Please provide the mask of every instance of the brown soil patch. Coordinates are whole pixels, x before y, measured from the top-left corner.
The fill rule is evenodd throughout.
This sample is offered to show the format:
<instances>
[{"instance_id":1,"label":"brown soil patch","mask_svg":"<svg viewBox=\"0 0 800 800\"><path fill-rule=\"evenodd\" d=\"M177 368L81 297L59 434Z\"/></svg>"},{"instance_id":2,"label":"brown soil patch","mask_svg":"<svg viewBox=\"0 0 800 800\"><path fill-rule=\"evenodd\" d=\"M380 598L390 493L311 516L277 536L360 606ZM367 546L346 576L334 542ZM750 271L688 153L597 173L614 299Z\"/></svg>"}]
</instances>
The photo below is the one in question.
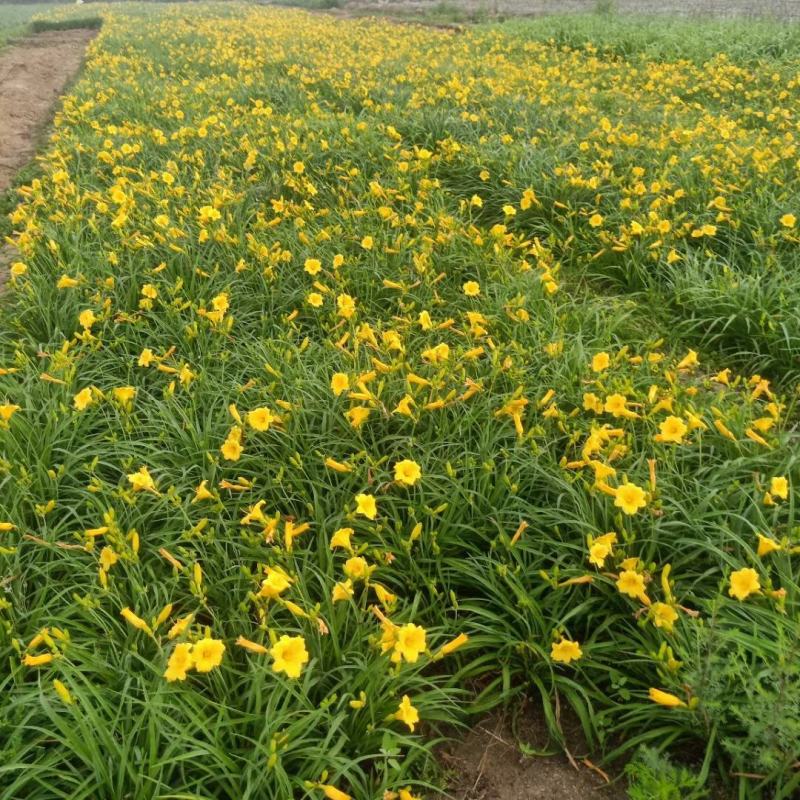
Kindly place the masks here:
<instances>
[{"instance_id":1,"label":"brown soil patch","mask_svg":"<svg viewBox=\"0 0 800 800\"><path fill-rule=\"evenodd\" d=\"M40 132L50 118L55 102L82 64L86 45L96 34L95 30L47 31L24 39L0 51L0 194L8 189L18 169L26 164L35 154ZM7 267L13 257L12 249L0 243L0 293L7 277Z\"/></svg>"},{"instance_id":2,"label":"brown soil patch","mask_svg":"<svg viewBox=\"0 0 800 800\"><path fill-rule=\"evenodd\" d=\"M7 190L16 171L34 155L39 131L49 119L54 103L81 65L86 45L97 32L86 30L47 31L24 39L0 52L0 191Z\"/></svg>"},{"instance_id":3,"label":"brown soil patch","mask_svg":"<svg viewBox=\"0 0 800 800\"><path fill-rule=\"evenodd\" d=\"M541 712L530 707L518 710L514 725L510 713L496 713L486 718L465 735L439 753L439 759L443 768L453 776L446 795L453 800L582 800L623 800L627 795L621 782L608 783L599 770L585 756L586 750L578 729L565 733L570 751L570 758L549 741ZM545 755L524 755L518 743L522 744L528 752L549 753Z\"/></svg>"}]
</instances>

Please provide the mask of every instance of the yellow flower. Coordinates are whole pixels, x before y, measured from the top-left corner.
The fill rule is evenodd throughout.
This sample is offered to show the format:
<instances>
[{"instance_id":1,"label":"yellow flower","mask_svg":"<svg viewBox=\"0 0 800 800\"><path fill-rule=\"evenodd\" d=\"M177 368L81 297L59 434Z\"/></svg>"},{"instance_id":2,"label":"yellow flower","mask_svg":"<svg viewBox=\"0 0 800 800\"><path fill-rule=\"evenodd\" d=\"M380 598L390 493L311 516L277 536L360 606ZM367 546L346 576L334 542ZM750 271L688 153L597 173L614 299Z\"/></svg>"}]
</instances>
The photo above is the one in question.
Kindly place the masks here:
<instances>
[{"instance_id":1,"label":"yellow flower","mask_svg":"<svg viewBox=\"0 0 800 800\"><path fill-rule=\"evenodd\" d=\"M377 515L377 505L374 496L370 494L358 494L355 499L356 501L356 513L360 514L371 520L375 519Z\"/></svg>"},{"instance_id":2,"label":"yellow flower","mask_svg":"<svg viewBox=\"0 0 800 800\"><path fill-rule=\"evenodd\" d=\"M356 304L355 300L350 295L344 294L337 295L337 304L338 314L344 318L347 319L351 318L355 312Z\"/></svg>"},{"instance_id":3,"label":"yellow flower","mask_svg":"<svg viewBox=\"0 0 800 800\"><path fill-rule=\"evenodd\" d=\"M613 546L617 540L617 535L614 531L593 539L590 536L589 547L589 560L595 567L602 568L607 557L613 553Z\"/></svg>"},{"instance_id":4,"label":"yellow flower","mask_svg":"<svg viewBox=\"0 0 800 800\"><path fill-rule=\"evenodd\" d=\"M601 372L607 369L610 364L610 355L606 352L601 352L594 355L591 363L591 367L594 372Z\"/></svg>"},{"instance_id":5,"label":"yellow flower","mask_svg":"<svg viewBox=\"0 0 800 800\"><path fill-rule=\"evenodd\" d=\"M206 637L195 643L192 649L193 660L195 669L199 672L208 672L221 664L225 648L224 643L220 640Z\"/></svg>"},{"instance_id":6,"label":"yellow flower","mask_svg":"<svg viewBox=\"0 0 800 800\"><path fill-rule=\"evenodd\" d=\"M721 419L715 419L714 422L715 427L719 432L723 436L728 439L735 442L736 441L736 437L724 423Z\"/></svg>"},{"instance_id":7,"label":"yellow flower","mask_svg":"<svg viewBox=\"0 0 800 800\"><path fill-rule=\"evenodd\" d=\"M675 623L678 618L678 614L671 605L661 602L657 602L652 605L650 612L655 626L671 632Z\"/></svg>"},{"instance_id":8,"label":"yellow flower","mask_svg":"<svg viewBox=\"0 0 800 800\"><path fill-rule=\"evenodd\" d=\"M761 534L757 534L758 544L757 554L759 557L763 557L773 552L781 550L781 545L774 540Z\"/></svg>"},{"instance_id":9,"label":"yellow flower","mask_svg":"<svg viewBox=\"0 0 800 800\"><path fill-rule=\"evenodd\" d=\"M156 359L155 355L150 348L144 348L141 353L137 361L137 365L141 367L149 367Z\"/></svg>"},{"instance_id":10,"label":"yellow flower","mask_svg":"<svg viewBox=\"0 0 800 800\"><path fill-rule=\"evenodd\" d=\"M415 461L406 459L396 463L394 469L394 476L396 481L409 486L413 486L421 477L421 468Z\"/></svg>"},{"instance_id":11,"label":"yellow flower","mask_svg":"<svg viewBox=\"0 0 800 800\"><path fill-rule=\"evenodd\" d=\"M322 306L324 301L323 296L317 292L313 292L309 293L306 299L308 304L314 308L318 308Z\"/></svg>"},{"instance_id":12,"label":"yellow flower","mask_svg":"<svg viewBox=\"0 0 800 800\"><path fill-rule=\"evenodd\" d=\"M331 389L334 395L338 397L345 391L349 389L349 378L347 374L338 372L331 377Z\"/></svg>"},{"instance_id":13,"label":"yellow flower","mask_svg":"<svg viewBox=\"0 0 800 800\"><path fill-rule=\"evenodd\" d=\"M318 788L322 790L324 795L327 800L352 800L351 796L332 785L320 784Z\"/></svg>"},{"instance_id":14,"label":"yellow flower","mask_svg":"<svg viewBox=\"0 0 800 800\"><path fill-rule=\"evenodd\" d=\"M314 276L319 273L322 267L321 263L318 259L314 258L309 258L305 260L304 269L309 275Z\"/></svg>"},{"instance_id":15,"label":"yellow flower","mask_svg":"<svg viewBox=\"0 0 800 800\"><path fill-rule=\"evenodd\" d=\"M635 484L631 483L626 483L616 488L614 505L620 508L626 515L632 515L646 506L647 502L644 490Z\"/></svg>"},{"instance_id":16,"label":"yellow flower","mask_svg":"<svg viewBox=\"0 0 800 800\"><path fill-rule=\"evenodd\" d=\"M345 527L335 531L330 540L330 548L333 549L339 547L352 552L351 538L354 533L353 528Z\"/></svg>"},{"instance_id":17,"label":"yellow flower","mask_svg":"<svg viewBox=\"0 0 800 800\"><path fill-rule=\"evenodd\" d=\"M567 640L562 637L560 641L552 643L551 652L551 659L557 662L568 664L572 661L582 658L582 651L578 642Z\"/></svg>"},{"instance_id":18,"label":"yellow flower","mask_svg":"<svg viewBox=\"0 0 800 800\"><path fill-rule=\"evenodd\" d=\"M195 615L190 613L176 621L170 629L167 635L168 639L172 640L180 636L185 632L192 622Z\"/></svg>"},{"instance_id":19,"label":"yellow flower","mask_svg":"<svg viewBox=\"0 0 800 800\"><path fill-rule=\"evenodd\" d=\"M146 466L142 466L136 473L127 474L127 478L134 492L149 491L157 494L155 483Z\"/></svg>"},{"instance_id":20,"label":"yellow flower","mask_svg":"<svg viewBox=\"0 0 800 800\"><path fill-rule=\"evenodd\" d=\"M53 653L44 653L39 655L27 654L25 655L22 660L23 665L33 667L43 666L52 662L53 658Z\"/></svg>"},{"instance_id":21,"label":"yellow flower","mask_svg":"<svg viewBox=\"0 0 800 800\"><path fill-rule=\"evenodd\" d=\"M200 208L198 214L198 221L201 226L203 226L211 222L218 221L221 217L220 212L212 206L207 205Z\"/></svg>"},{"instance_id":22,"label":"yellow flower","mask_svg":"<svg viewBox=\"0 0 800 800\"><path fill-rule=\"evenodd\" d=\"M360 244L362 248L368 251L372 249L374 245L374 241L372 236L367 235L363 237Z\"/></svg>"},{"instance_id":23,"label":"yellow flower","mask_svg":"<svg viewBox=\"0 0 800 800\"><path fill-rule=\"evenodd\" d=\"M675 695L671 694L655 688L649 688L649 698L654 702L665 707L672 708L681 707L685 707L688 705Z\"/></svg>"},{"instance_id":24,"label":"yellow flower","mask_svg":"<svg viewBox=\"0 0 800 800\"><path fill-rule=\"evenodd\" d=\"M788 213L780 216L780 223L783 227L791 229L795 227L796 223L796 218L794 214Z\"/></svg>"},{"instance_id":25,"label":"yellow flower","mask_svg":"<svg viewBox=\"0 0 800 800\"><path fill-rule=\"evenodd\" d=\"M784 500L788 500L789 485L786 477L781 476L777 477L772 477L770 485L770 493Z\"/></svg>"},{"instance_id":26,"label":"yellow flower","mask_svg":"<svg viewBox=\"0 0 800 800\"><path fill-rule=\"evenodd\" d=\"M363 690L359 692L359 699L349 701L349 705L352 709L356 709L364 708L367 703L367 698L366 694Z\"/></svg>"},{"instance_id":27,"label":"yellow flower","mask_svg":"<svg viewBox=\"0 0 800 800\"><path fill-rule=\"evenodd\" d=\"M269 430L270 426L276 419L272 412L267 407L259 407L247 413L247 422L250 427L257 431L261 432Z\"/></svg>"},{"instance_id":28,"label":"yellow flower","mask_svg":"<svg viewBox=\"0 0 800 800\"><path fill-rule=\"evenodd\" d=\"M330 457L326 457L324 461L324 465L328 468L341 473L348 473L353 471L353 469L350 465L337 461Z\"/></svg>"},{"instance_id":29,"label":"yellow flower","mask_svg":"<svg viewBox=\"0 0 800 800\"><path fill-rule=\"evenodd\" d=\"M99 560L101 569L107 572L119 559L118 554L109 546L105 546L101 551Z\"/></svg>"},{"instance_id":30,"label":"yellow flower","mask_svg":"<svg viewBox=\"0 0 800 800\"><path fill-rule=\"evenodd\" d=\"M589 549L589 559L590 563L599 568L603 568L606 559L612 552L612 548L610 545L603 542L594 542Z\"/></svg>"},{"instance_id":31,"label":"yellow flower","mask_svg":"<svg viewBox=\"0 0 800 800\"><path fill-rule=\"evenodd\" d=\"M698 357L696 351L690 349L687 354L677 365L677 369L688 369L697 366L699 363Z\"/></svg>"},{"instance_id":32,"label":"yellow flower","mask_svg":"<svg viewBox=\"0 0 800 800\"><path fill-rule=\"evenodd\" d=\"M394 647L395 654L398 660L402 659L409 663L414 663L418 660L420 653L424 651L426 647L426 632L423 628L412 623L409 623L396 629L394 633L395 636Z\"/></svg>"},{"instance_id":33,"label":"yellow flower","mask_svg":"<svg viewBox=\"0 0 800 800\"><path fill-rule=\"evenodd\" d=\"M436 659L444 657L454 652L469 642L469 635L462 633L442 646L436 655Z\"/></svg>"},{"instance_id":34,"label":"yellow flower","mask_svg":"<svg viewBox=\"0 0 800 800\"><path fill-rule=\"evenodd\" d=\"M627 399L624 395L616 393L607 397L604 406L604 410L608 413L612 414L615 418L624 418L635 419L639 415L627 408Z\"/></svg>"},{"instance_id":35,"label":"yellow flower","mask_svg":"<svg viewBox=\"0 0 800 800\"><path fill-rule=\"evenodd\" d=\"M380 604L387 607L395 605L398 597L379 583L373 583L371 584Z\"/></svg>"},{"instance_id":36,"label":"yellow flower","mask_svg":"<svg viewBox=\"0 0 800 800\"><path fill-rule=\"evenodd\" d=\"M398 413L408 417L412 416L411 406L415 403L413 399L410 395L406 394L398 403L394 409L394 413Z\"/></svg>"},{"instance_id":37,"label":"yellow flower","mask_svg":"<svg viewBox=\"0 0 800 800\"><path fill-rule=\"evenodd\" d=\"M346 561L343 568L346 576L354 581L363 580L368 578L371 570L367 562L363 557L357 556L353 556Z\"/></svg>"},{"instance_id":38,"label":"yellow flower","mask_svg":"<svg viewBox=\"0 0 800 800\"><path fill-rule=\"evenodd\" d=\"M122 387L113 388L113 396L122 408L129 411L132 407L134 399L136 395L136 388L131 386L126 386Z\"/></svg>"},{"instance_id":39,"label":"yellow flower","mask_svg":"<svg viewBox=\"0 0 800 800\"><path fill-rule=\"evenodd\" d=\"M269 650L265 646L247 639L241 635L237 637L236 645L251 652L259 654L268 654Z\"/></svg>"},{"instance_id":40,"label":"yellow flower","mask_svg":"<svg viewBox=\"0 0 800 800\"><path fill-rule=\"evenodd\" d=\"M598 213L594 213L589 219L589 225L594 228L600 227L603 223L603 217Z\"/></svg>"},{"instance_id":41,"label":"yellow flower","mask_svg":"<svg viewBox=\"0 0 800 800\"><path fill-rule=\"evenodd\" d=\"M90 330L97 320L94 313L91 309L86 309L79 314L79 322L82 327L86 330Z\"/></svg>"},{"instance_id":42,"label":"yellow flower","mask_svg":"<svg viewBox=\"0 0 800 800\"><path fill-rule=\"evenodd\" d=\"M182 681L186 679L187 673L192 667L194 663L192 653L192 645L188 643L179 643L175 647L168 661L167 667L163 676L167 681L171 682L179 680Z\"/></svg>"},{"instance_id":43,"label":"yellow flower","mask_svg":"<svg viewBox=\"0 0 800 800\"><path fill-rule=\"evenodd\" d=\"M87 387L73 396L73 406L78 411L82 411L89 407L94 401L94 396L91 387Z\"/></svg>"},{"instance_id":44,"label":"yellow flower","mask_svg":"<svg viewBox=\"0 0 800 800\"><path fill-rule=\"evenodd\" d=\"M63 274L56 284L58 289L76 288L79 284L79 281L65 274Z\"/></svg>"},{"instance_id":45,"label":"yellow flower","mask_svg":"<svg viewBox=\"0 0 800 800\"><path fill-rule=\"evenodd\" d=\"M308 662L309 657L303 637L282 635L270 650L270 654L273 659L273 670L278 673L283 672L290 678L298 678L304 665Z\"/></svg>"},{"instance_id":46,"label":"yellow flower","mask_svg":"<svg viewBox=\"0 0 800 800\"><path fill-rule=\"evenodd\" d=\"M336 583L332 592L332 599L334 603L351 599L354 593L352 580L348 579L345 581Z\"/></svg>"},{"instance_id":47,"label":"yellow flower","mask_svg":"<svg viewBox=\"0 0 800 800\"><path fill-rule=\"evenodd\" d=\"M18 405L12 404L0 404L0 421L5 423L9 422L14 414L22 408Z\"/></svg>"},{"instance_id":48,"label":"yellow flower","mask_svg":"<svg viewBox=\"0 0 800 800\"><path fill-rule=\"evenodd\" d=\"M722 384L726 386L730 386L730 378L731 370L728 368L720 371L714 376L713 380Z\"/></svg>"},{"instance_id":49,"label":"yellow flower","mask_svg":"<svg viewBox=\"0 0 800 800\"><path fill-rule=\"evenodd\" d=\"M604 407L602 400L594 393L583 393L583 406L584 410L591 411L597 414L603 413Z\"/></svg>"},{"instance_id":50,"label":"yellow flower","mask_svg":"<svg viewBox=\"0 0 800 800\"><path fill-rule=\"evenodd\" d=\"M368 418L371 413L371 408L364 406L355 406L347 411L346 415L352 427L358 429Z\"/></svg>"},{"instance_id":51,"label":"yellow flower","mask_svg":"<svg viewBox=\"0 0 800 800\"><path fill-rule=\"evenodd\" d=\"M220 450L224 458L229 461L238 461L244 449L241 444L242 429L238 426L234 425L231 429L227 438L220 448Z\"/></svg>"},{"instance_id":52,"label":"yellow flower","mask_svg":"<svg viewBox=\"0 0 800 800\"><path fill-rule=\"evenodd\" d=\"M635 599L640 599L646 597L644 579L642 575L632 570L623 570L619 575L616 584L619 591L623 594Z\"/></svg>"},{"instance_id":53,"label":"yellow flower","mask_svg":"<svg viewBox=\"0 0 800 800\"><path fill-rule=\"evenodd\" d=\"M468 281L463 284L462 289L464 293L467 297L476 297L480 295L480 284L475 281Z\"/></svg>"},{"instance_id":54,"label":"yellow flower","mask_svg":"<svg viewBox=\"0 0 800 800\"><path fill-rule=\"evenodd\" d=\"M129 607L125 607L120 611L121 616L131 625L135 628L144 632L152 636L152 631L149 625L141 618L136 615Z\"/></svg>"},{"instance_id":55,"label":"yellow flower","mask_svg":"<svg viewBox=\"0 0 800 800\"><path fill-rule=\"evenodd\" d=\"M419 715L418 711L412 704L408 695L404 695L397 711L394 715L394 718L402 722L408 726L409 730L413 732L417 723L419 722Z\"/></svg>"},{"instance_id":56,"label":"yellow flower","mask_svg":"<svg viewBox=\"0 0 800 800\"><path fill-rule=\"evenodd\" d=\"M656 441L679 444L683 442L683 437L688 429L686 424L679 417L673 416L669 416L659 425L660 433L654 437Z\"/></svg>"},{"instance_id":57,"label":"yellow flower","mask_svg":"<svg viewBox=\"0 0 800 800\"><path fill-rule=\"evenodd\" d=\"M421 357L432 364L441 363L448 360L450 355L450 347L445 343L441 343L423 351L422 350Z\"/></svg>"},{"instance_id":58,"label":"yellow flower","mask_svg":"<svg viewBox=\"0 0 800 800\"><path fill-rule=\"evenodd\" d=\"M205 500L211 500L215 499L213 493L207 488L208 480L204 480L195 488L195 495L191 503L196 503Z\"/></svg>"},{"instance_id":59,"label":"yellow flower","mask_svg":"<svg viewBox=\"0 0 800 800\"><path fill-rule=\"evenodd\" d=\"M60 699L67 705L73 705L74 700L66 685L61 681L57 679L53 679L53 686Z\"/></svg>"},{"instance_id":60,"label":"yellow flower","mask_svg":"<svg viewBox=\"0 0 800 800\"><path fill-rule=\"evenodd\" d=\"M730 579L729 595L741 601L742 601L752 594L760 592L760 582L757 572L752 568L745 568L732 572Z\"/></svg>"},{"instance_id":61,"label":"yellow flower","mask_svg":"<svg viewBox=\"0 0 800 800\"><path fill-rule=\"evenodd\" d=\"M262 581L259 594L264 597L274 599L278 597L287 589L292 585L292 579L279 567L267 567L266 572L266 578Z\"/></svg>"}]
</instances>

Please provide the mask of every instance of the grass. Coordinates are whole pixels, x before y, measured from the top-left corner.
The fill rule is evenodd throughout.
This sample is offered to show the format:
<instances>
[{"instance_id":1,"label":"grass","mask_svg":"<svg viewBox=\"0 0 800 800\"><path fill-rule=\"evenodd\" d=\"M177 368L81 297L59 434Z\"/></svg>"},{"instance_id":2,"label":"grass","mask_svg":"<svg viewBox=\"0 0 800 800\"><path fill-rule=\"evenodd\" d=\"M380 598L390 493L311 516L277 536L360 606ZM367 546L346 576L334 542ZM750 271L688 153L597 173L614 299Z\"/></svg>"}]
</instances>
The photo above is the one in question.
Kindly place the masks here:
<instances>
[{"instance_id":1,"label":"grass","mask_svg":"<svg viewBox=\"0 0 800 800\"><path fill-rule=\"evenodd\" d=\"M100 27L101 21L99 17L90 14L76 15L74 8L61 3L0 3L0 47L13 38L29 33L38 33L50 30L63 30L79 28L96 29ZM49 11L61 15L62 19L49 19L45 18Z\"/></svg>"},{"instance_id":2,"label":"grass","mask_svg":"<svg viewBox=\"0 0 800 800\"><path fill-rule=\"evenodd\" d=\"M57 7L54 3L35 3L23 4L9 3L0 5L0 47L9 39L21 35L27 30L33 17Z\"/></svg>"},{"instance_id":3,"label":"grass","mask_svg":"<svg viewBox=\"0 0 800 800\"><path fill-rule=\"evenodd\" d=\"M159 5L97 6L104 22L83 74L57 114L53 138L9 219L20 255L0 318L0 659L0 795L36 798L410 798L430 794L438 779L430 757L441 731L525 693L541 700L552 738L563 744L559 708L571 707L598 764L638 754L629 771L637 791L703 791L715 780L737 798L791 798L798 790L798 524L796 516L796 239L795 67L787 55L698 57L707 42L701 29L683 43L687 57L655 52L649 30L622 29L617 53L604 15L578 21L574 42L555 39L547 26L482 26L455 33L240 4ZM64 23L81 12L63 8L49 18ZM695 769L674 762L688 751Z\"/></svg>"},{"instance_id":4,"label":"grass","mask_svg":"<svg viewBox=\"0 0 800 800\"><path fill-rule=\"evenodd\" d=\"M38 19L33 20L30 24L30 30L34 33L38 33L48 31L71 30L78 29L88 29L95 30L100 28L102 24L102 18L95 16L88 15L83 17L78 17L72 16L68 18L60 20Z\"/></svg>"},{"instance_id":5,"label":"grass","mask_svg":"<svg viewBox=\"0 0 800 800\"><path fill-rule=\"evenodd\" d=\"M553 15L529 19L508 19L500 25L503 32L535 41L544 41L578 50L589 48L608 56L659 61L688 60L695 64L702 64L723 54L737 63L753 64L763 60L780 63L795 60L800 49L800 25L749 19L696 20L672 19L666 24L664 18L632 15L620 16L612 13Z\"/></svg>"}]
</instances>

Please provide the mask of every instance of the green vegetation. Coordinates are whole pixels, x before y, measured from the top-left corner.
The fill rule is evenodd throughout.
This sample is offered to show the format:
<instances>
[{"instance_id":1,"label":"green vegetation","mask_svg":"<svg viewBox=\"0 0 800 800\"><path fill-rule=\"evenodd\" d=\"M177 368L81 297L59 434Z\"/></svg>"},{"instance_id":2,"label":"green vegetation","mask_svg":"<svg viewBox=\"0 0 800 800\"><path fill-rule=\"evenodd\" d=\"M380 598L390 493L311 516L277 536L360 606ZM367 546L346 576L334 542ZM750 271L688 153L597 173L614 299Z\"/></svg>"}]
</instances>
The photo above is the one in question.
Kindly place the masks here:
<instances>
[{"instance_id":1,"label":"green vegetation","mask_svg":"<svg viewBox=\"0 0 800 800\"><path fill-rule=\"evenodd\" d=\"M498 26L500 30L531 40L548 42L573 49L597 51L604 56L657 61L687 60L697 64L716 59L721 53L740 64L753 64L763 60L779 64L796 60L800 51L800 25L758 20L706 20L668 19L657 17L619 15L603 11L592 15L556 15L527 19L509 19Z\"/></svg>"},{"instance_id":2,"label":"green vegetation","mask_svg":"<svg viewBox=\"0 0 800 800\"><path fill-rule=\"evenodd\" d=\"M52 3L32 4L11 4L0 4L0 47L4 44L8 39L23 34L26 30L34 16L45 12L58 6Z\"/></svg>"},{"instance_id":3,"label":"green vegetation","mask_svg":"<svg viewBox=\"0 0 800 800\"><path fill-rule=\"evenodd\" d=\"M714 782L741 800L790 800L798 791L800 593L797 426L800 178L796 145L800 88L790 30L779 50L754 54L766 28L723 41L717 25L679 39L631 21L614 30L607 16L482 26L458 32L232 4L97 6L104 21L82 77L62 104L42 167L9 217L18 250L0 324L0 796L33 798L301 798L410 800L432 793L431 755L442 731L525 694L541 701L553 741L565 743L560 712L571 709L598 764L628 759L632 798L703 797ZM66 25L86 10L64 8L48 18Z\"/></svg>"}]
</instances>

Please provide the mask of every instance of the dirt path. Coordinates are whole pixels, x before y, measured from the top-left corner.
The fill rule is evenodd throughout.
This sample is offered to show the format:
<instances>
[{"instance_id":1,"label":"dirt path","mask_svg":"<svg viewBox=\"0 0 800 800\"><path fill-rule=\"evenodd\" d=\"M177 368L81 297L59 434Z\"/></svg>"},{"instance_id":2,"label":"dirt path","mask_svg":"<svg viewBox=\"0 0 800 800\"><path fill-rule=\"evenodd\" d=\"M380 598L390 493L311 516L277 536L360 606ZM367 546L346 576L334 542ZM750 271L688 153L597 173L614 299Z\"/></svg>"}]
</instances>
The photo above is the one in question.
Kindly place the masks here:
<instances>
[{"instance_id":1,"label":"dirt path","mask_svg":"<svg viewBox=\"0 0 800 800\"><path fill-rule=\"evenodd\" d=\"M517 737L534 751L558 750L548 741L543 717L536 707L520 708L515 734L509 716L499 712L491 715L460 736L458 741L438 752L440 764L452 777L447 794L448 800L622 800L627 796L623 785L619 783L608 784L599 771L582 757L585 750L577 721L571 723L572 732L567 737L575 753L572 763L561 753L525 757L517 745Z\"/></svg>"},{"instance_id":2,"label":"dirt path","mask_svg":"<svg viewBox=\"0 0 800 800\"><path fill-rule=\"evenodd\" d=\"M0 194L12 185L14 176L35 154L41 131L50 119L56 101L82 64L86 46L98 31L74 30L45 32L29 37L0 50ZM8 264L13 260L13 249L0 243L0 292L6 281Z\"/></svg>"},{"instance_id":3,"label":"dirt path","mask_svg":"<svg viewBox=\"0 0 800 800\"><path fill-rule=\"evenodd\" d=\"M25 39L0 51L0 193L8 188L16 171L34 155L39 131L49 119L54 103L82 64L86 45L97 32L88 30L47 31Z\"/></svg>"}]
</instances>

